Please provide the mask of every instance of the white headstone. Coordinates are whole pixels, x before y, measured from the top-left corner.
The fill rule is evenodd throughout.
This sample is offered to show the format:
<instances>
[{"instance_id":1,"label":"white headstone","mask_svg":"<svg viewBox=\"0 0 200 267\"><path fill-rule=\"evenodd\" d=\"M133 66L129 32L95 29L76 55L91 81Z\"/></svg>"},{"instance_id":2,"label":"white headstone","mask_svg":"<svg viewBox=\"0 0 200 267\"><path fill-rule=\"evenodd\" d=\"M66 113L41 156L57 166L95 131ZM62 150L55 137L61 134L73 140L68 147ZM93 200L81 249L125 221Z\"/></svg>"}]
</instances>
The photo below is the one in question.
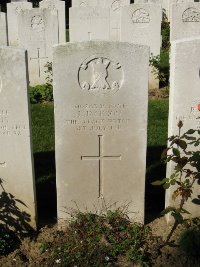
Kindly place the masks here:
<instances>
[{"instance_id":1,"label":"white headstone","mask_svg":"<svg viewBox=\"0 0 200 267\"><path fill-rule=\"evenodd\" d=\"M7 27L6 14L3 12L0 12L0 45L5 45L9 44L7 42ZM0 10L1 11L1 8Z\"/></svg>"},{"instance_id":2,"label":"white headstone","mask_svg":"<svg viewBox=\"0 0 200 267\"><path fill-rule=\"evenodd\" d=\"M23 10L32 8L32 3L26 2L20 2L16 1L18 2L12 2L7 4L7 14L8 32L8 44L11 46L19 47L19 42L18 23L18 16L21 12Z\"/></svg>"},{"instance_id":3,"label":"white headstone","mask_svg":"<svg viewBox=\"0 0 200 267\"><path fill-rule=\"evenodd\" d=\"M104 4L102 0L72 0L72 7L94 7L99 6L103 7L103 3Z\"/></svg>"},{"instance_id":4,"label":"white headstone","mask_svg":"<svg viewBox=\"0 0 200 267\"><path fill-rule=\"evenodd\" d=\"M180 4L187 4L191 2L192 3L194 3L194 0L168 0L168 2L167 7L168 5L167 11L168 9L167 16L169 21L171 21L172 5L175 4L175 5Z\"/></svg>"},{"instance_id":5,"label":"white headstone","mask_svg":"<svg viewBox=\"0 0 200 267\"><path fill-rule=\"evenodd\" d=\"M182 134L191 129L200 130L200 75L199 77L200 69L200 64L199 60L200 56L200 38L194 39L185 39L178 41L172 42L171 53L171 60L170 89L169 112L168 132L168 136L178 135L178 129L177 125L180 119L183 123L183 126L181 130ZM184 208L190 212L192 217L200 217L200 210L199 205L194 203L200 201L199 185L195 184L192 197L193 198L188 200L188 202ZM172 199L172 193L175 191L175 187L170 187L166 192L166 206L177 206L180 201L179 197L175 202ZM167 164L167 178L174 172L174 164L171 162ZM191 147L191 145L187 148L194 150L199 149L199 147ZM170 221L169 217L166 218Z\"/></svg>"},{"instance_id":6,"label":"white headstone","mask_svg":"<svg viewBox=\"0 0 200 267\"><path fill-rule=\"evenodd\" d=\"M58 220L66 219L67 215L65 208L78 206L82 210L94 210L102 200L110 204L116 202L119 206L129 203L129 209L134 212L132 216L137 221L144 222L144 200L147 123L148 75L149 47L119 42L90 41L92 42L70 43L55 47L53 64L54 82L55 123L57 186Z\"/></svg>"},{"instance_id":7,"label":"white headstone","mask_svg":"<svg viewBox=\"0 0 200 267\"><path fill-rule=\"evenodd\" d=\"M161 39L161 29L162 13L162 9L160 5L156 4L133 4L126 7L121 8L121 41L131 42L139 44L146 45L150 46L150 53L154 56L160 55ZM159 88L159 81L155 77L150 67L150 74L149 85L151 89Z\"/></svg>"},{"instance_id":8,"label":"white headstone","mask_svg":"<svg viewBox=\"0 0 200 267\"><path fill-rule=\"evenodd\" d=\"M73 42L85 41L94 40L103 40L108 41L110 37L110 9L106 8L94 7L77 7L73 8L73 7L69 9L69 25L70 41Z\"/></svg>"},{"instance_id":9,"label":"white headstone","mask_svg":"<svg viewBox=\"0 0 200 267\"><path fill-rule=\"evenodd\" d=\"M65 3L64 1L56 0L44 0L39 3L41 8L48 8L52 10L57 10L58 14L58 18L59 32L59 43L63 43L66 42L66 29L65 25L66 21L65 14Z\"/></svg>"},{"instance_id":10,"label":"white headstone","mask_svg":"<svg viewBox=\"0 0 200 267\"><path fill-rule=\"evenodd\" d=\"M92 7L105 8L109 8L110 10L110 36L108 40L117 41L121 40L120 39L120 11L121 7L125 6L130 4L130 0L73 0L72 3L72 7ZM107 24L106 29L108 26Z\"/></svg>"},{"instance_id":11,"label":"white headstone","mask_svg":"<svg viewBox=\"0 0 200 267\"><path fill-rule=\"evenodd\" d=\"M194 37L199 37L200 35L200 3L188 3L186 4L182 4L172 5L171 14L170 35L170 39L171 41L175 41L180 39Z\"/></svg>"},{"instance_id":12,"label":"white headstone","mask_svg":"<svg viewBox=\"0 0 200 267\"><path fill-rule=\"evenodd\" d=\"M0 190L0 194L6 194L8 199L11 197L7 194L12 194L12 207L9 206L9 203L4 203L8 205L7 210L12 210L9 214L20 229L27 229L26 223L36 229L36 209L35 188L32 151L31 140L31 131L30 129L31 125L29 117L29 105L27 73L27 56L25 50L0 46L0 97L0 145L1 149L0 158L0 177L1 183ZM10 219L10 223L8 220L8 226L14 222Z\"/></svg>"},{"instance_id":13,"label":"white headstone","mask_svg":"<svg viewBox=\"0 0 200 267\"><path fill-rule=\"evenodd\" d=\"M35 8L29 10L23 10L18 17L18 22L19 36L20 46L26 48L28 51L29 75L31 85L43 84L46 83L46 79L47 75L45 72L47 70L45 66L47 62L52 62L52 46L59 43L57 12L49 9Z\"/></svg>"},{"instance_id":14,"label":"white headstone","mask_svg":"<svg viewBox=\"0 0 200 267\"><path fill-rule=\"evenodd\" d=\"M120 41L120 11L123 6L127 6L130 5L130 0L107 0L105 1L104 2L104 7L109 8L110 8L110 40L113 41Z\"/></svg>"}]
</instances>

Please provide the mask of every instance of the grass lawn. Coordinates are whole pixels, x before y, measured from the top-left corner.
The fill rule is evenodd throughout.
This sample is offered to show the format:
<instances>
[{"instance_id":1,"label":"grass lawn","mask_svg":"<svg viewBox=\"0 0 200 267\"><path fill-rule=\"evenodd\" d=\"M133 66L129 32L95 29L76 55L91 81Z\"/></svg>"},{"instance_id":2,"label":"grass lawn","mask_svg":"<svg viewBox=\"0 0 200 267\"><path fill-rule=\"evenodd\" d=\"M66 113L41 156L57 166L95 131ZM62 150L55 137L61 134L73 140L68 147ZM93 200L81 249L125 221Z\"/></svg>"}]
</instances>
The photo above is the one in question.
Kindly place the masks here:
<instances>
[{"instance_id":1,"label":"grass lawn","mask_svg":"<svg viewBox=\"0 0 200 267\"><path fill-rule=\"evenodd\" d=\"M50 205L53 214L56 215L56 197L55 174L55 154L54 131L54 117L53 104L35 104L31 106L32 114L32 125L33 145L35 169L35 173L37 184L37 197L39 206L38 211L40 217L40 213L45 217L44 211L48 212ZM160 188L151 185L152 181L165 177L165 165L160 163L160 156L163 150L166 146L167 132L168 108L168 100L149 100L148 129L147 165L146 186L146 208L147 212L152 213L154 206L154 211L158 214L163 207L164 203L164 191ZM155 211L155 205L159 209ZM43 206L48 204L49 206ZM158 203L158 198L159 200L159 206Z\"/></svg>"}]
</instances>

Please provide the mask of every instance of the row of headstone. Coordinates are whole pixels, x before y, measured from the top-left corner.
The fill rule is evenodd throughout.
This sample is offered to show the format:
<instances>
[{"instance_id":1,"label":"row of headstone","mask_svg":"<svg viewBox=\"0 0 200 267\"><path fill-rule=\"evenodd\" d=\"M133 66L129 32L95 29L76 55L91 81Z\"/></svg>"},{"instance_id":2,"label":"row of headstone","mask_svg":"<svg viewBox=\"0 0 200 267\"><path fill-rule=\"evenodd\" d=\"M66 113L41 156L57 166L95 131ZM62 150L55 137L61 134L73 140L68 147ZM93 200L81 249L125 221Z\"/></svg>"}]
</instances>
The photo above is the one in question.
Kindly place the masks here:
<instances>
[{"instance_id":1,"label":"row of headstone","mask_svg":"<svg viewBox=\"0 0 200 267\"><path fill-rule=\"evenodd\" d=\"M150 46L150 52L152 56L160 56L161 38L161 32L162 10L161 5L155 4L130 4L130 1L117 1L119 5L111 5L112 1L108 1L110 5L101 5L97 6L98 1L88 1L83 3L80 1L73 1L69 13L69 25L70 41L74 42L94 40L116 41L127 42ZM159 88L159 81L154 75L151 67L149 73L150 74L149 85L150 89Z\"/></svg>"},{"instance_id":2,"label":"row of headstone","mask_svg":"<svg viewBox=\"0 0 200 267\"><path fill-rule=\"evenodd\" d=\"M133 213L132 218L137 221L144 222L144 207L147 125L148 75L149 47L130 43L118 42L90 41L91 42L71 43L55 46L53 60L54 66L54 85L55 117L57 202L58 218L61 225L67 214L66 209L78 206L80 210L96 210L103 203L121 205L129 204L129 208ZM7 47L0 47L0 83L1 105L0 117L1 153L0 158L1 180L1 191L8 192L16 199L19 207L30 220L28 223L34 228L36 224L36 207L33 164L31 145L31 136L27 87L27 56L24 50L15 49ZM200 129L199 88L199 70L200 38L172 42L171 65L171 83L169 121L169 135L177 134L177 124L179 120L183 121L183 131L190 129ZM193 195L186 207L193 217L200 216L199 205L199 189L195 186ZM175 205L171 198L172 192L169 188L166 197L166 205ZM174 170L174 165L170 163L167 169L168 177Z\"/></svg>"},{"instance_id":3,"label":"row of headstone","mask_svg":"<svg viewBox=\"0 0 200 267\"><path fill-rule=\"evenodd\" d=\"M47 83L46 79L47 75L45 72L47 70L46 66L47 62L52 62L52 49L53 45L64 42L66 41L65 32L65 2L57 0L45 0L40 2L40 8L32 8L32 3L24 1L7 3L8 38L8 44L11 46L27 49L28 53L29 74L30 80L29 79L30 85L35 85Z\"/></svg>"}]
</instances>

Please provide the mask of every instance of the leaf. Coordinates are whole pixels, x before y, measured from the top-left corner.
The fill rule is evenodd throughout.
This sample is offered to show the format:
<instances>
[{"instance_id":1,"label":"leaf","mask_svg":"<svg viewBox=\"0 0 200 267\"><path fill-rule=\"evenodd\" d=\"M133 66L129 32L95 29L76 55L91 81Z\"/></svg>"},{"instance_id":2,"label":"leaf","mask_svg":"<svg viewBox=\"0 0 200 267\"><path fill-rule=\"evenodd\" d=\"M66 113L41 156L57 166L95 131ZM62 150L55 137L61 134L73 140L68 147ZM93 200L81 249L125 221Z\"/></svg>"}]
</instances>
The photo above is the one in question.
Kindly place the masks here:
<instances>
[{"instance_id":1,"label":"leaf","mask_svg":"<svg viewBox=\"0 0 200 267\"><path fill-rule=\"evenodd\" d=\"M176 180L174 179L172 180L171 180L170 184L173 185L177 184L176 183Z\"/></svg>"},{"instance_id":2,"label":"leaf","mask_svg":"<svg viewBox=\"0 0 200 267\"><path fill-rule=\"evenodd\" d=\"M172 150L174 155L178 157L180 156L180 152L177 148L173 148Z\"/></svg>"},{"instance_id":3,"label":"leaf","mask_svg":"<svg viewBox=\"0 0 200 267\"><path fill-rule=\"evenodd\" d=\"M167 155L167 153L169 149L170 148L165 148L167 149L164 149L161 155L161 160L165 159Z\"/></svg>"},{"instance_id":4,"label":"leaf","mask_svg":"<svg viewBox=\"0 0 200 267\"><path fill-rule=\"evenodd\" d=\"M190 129L185 133L188 134L194 134L195 132L195 130L191 129Z\"/></svg>"},{"instance_id":5,"label":"leaf","mask_svg":"<svg viewBox=\"0 0 200 267\"><path fill-rule=\"evenodd\" d=\"M168 189L170 187L170 183L165 183L163 186L164 189Z\"/></svg>"},{"instance_id":6,"label":"leaf","mask_svg":"<svg viewBox=\"0 0 200 267\"><path fill-rule=\"evenodd\" d=\"M150 184L157 186L159 186L163 184L163 181L162 180L158 180L153 182Z\"/></svg>"},{"instance_id":7,"label":"leaf","mask_svg":"<svg viewBox=\"0 0 200 267\"><path fill-rule=\"evenodd\" d=\"M169 206L166 208L164 208L166 209L161 212L161 215L165 215L169 213L169 212L173 212L177 209L176 208Z\"/></svg>"},{"instance_id":8,"label":"leaf","mask_svg":"<svg viewBox=\"0 0 200 267\"><path fill-rule=\"evenodd\" d=\"M187 147L187 143L183 140L179 140L178 144L184 151Z\"/></svg>"},{"instance_id":9,"label":"leaf","mask_svg":"<svg viewBox=\"0 0 200 267\"><path fill-rule=\"evenodd\" d=\"M163 178L165 179L155 181L150 184L155 185L157 186L158 184L158 186L163 184L167 182L169 182L169 178Z\"/></svg>"}]
</instances>

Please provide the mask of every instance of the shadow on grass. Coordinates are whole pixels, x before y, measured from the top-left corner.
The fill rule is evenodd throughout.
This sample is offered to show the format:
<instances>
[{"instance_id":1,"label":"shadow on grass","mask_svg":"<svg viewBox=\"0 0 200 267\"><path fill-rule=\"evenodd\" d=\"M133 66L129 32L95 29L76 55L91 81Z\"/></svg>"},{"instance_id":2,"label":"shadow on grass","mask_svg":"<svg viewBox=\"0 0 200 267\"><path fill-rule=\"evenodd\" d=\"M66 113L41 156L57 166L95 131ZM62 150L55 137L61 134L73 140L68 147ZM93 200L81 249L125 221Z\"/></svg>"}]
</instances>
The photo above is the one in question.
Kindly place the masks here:
<instances>
[{"instance_id":1,"label":"shadow on grass","mask_svg":"<svg viewBox=\"0 0 200 267\"><path fill-rule=\"evenodd\" d=\"M166 165L162 163L161 162L161 155L163 151L166 147L164 146L161 146L157 147L148 147L147 150L147 161L146 178L146 182L145 203L145 223L148 223L152 221L156 218L159 217L160 213L164 208L165 202L165 190L160 186L155 186L151 185L152 182L158 180L162 179L166 177Z\"/></svg>"},{"instance_id":2,"label":"shadow on grass","mask_svg":"<svg viewBox=\"0 0 200 267\"><path fill-rule=\"evenodd\" d=\"M42 226L47 223L53 223L56 221L57 211L57 203L56 188L55 165L55 151L50 151L48 152L43 152L35 153L34 156L35 171L36 183L37 208L38 210L38 218L39 226Z\"/></svg>"}]
</instances>

